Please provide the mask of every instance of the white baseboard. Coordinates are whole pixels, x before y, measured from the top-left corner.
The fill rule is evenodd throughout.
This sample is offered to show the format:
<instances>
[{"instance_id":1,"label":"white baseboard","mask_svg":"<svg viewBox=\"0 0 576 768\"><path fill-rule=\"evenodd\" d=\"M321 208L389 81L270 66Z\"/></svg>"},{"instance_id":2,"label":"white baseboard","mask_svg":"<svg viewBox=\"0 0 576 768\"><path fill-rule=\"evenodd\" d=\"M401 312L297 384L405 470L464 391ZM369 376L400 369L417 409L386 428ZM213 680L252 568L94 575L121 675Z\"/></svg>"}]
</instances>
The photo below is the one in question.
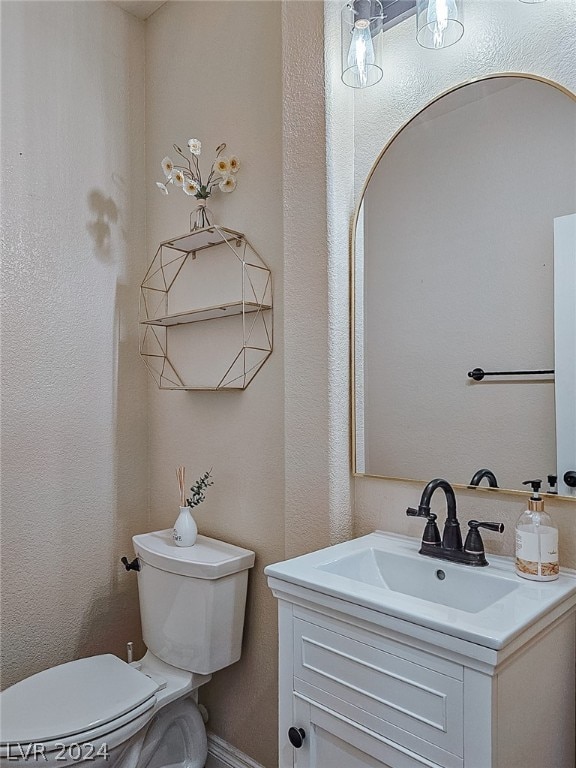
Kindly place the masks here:
<instances>
[{"instance_id":1,"label":"white baseboard","mask_svg":"<svg viewBox=\"0 0 576 768\"><path fill-rule=\"evenodd\" d=\"M208 759L206 764L206 768L265 768L219 736L212 733L208 733Z\"/></svg>"}]
</instances>

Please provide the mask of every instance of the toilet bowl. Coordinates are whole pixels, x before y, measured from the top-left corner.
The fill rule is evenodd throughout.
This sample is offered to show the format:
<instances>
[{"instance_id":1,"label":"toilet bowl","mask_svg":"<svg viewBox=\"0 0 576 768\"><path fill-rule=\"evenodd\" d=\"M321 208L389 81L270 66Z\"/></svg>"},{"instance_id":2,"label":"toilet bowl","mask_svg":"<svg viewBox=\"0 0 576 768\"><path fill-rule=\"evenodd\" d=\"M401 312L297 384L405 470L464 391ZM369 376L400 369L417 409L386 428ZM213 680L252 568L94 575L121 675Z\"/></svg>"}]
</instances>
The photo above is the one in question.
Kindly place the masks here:
<instances>
[{"instance_id":1,"label":"toilet bowl","mask_svg":"<svg viewBox=\"0 0 576 768\"><path fill-rule=\"evenodd\" d=\"M0 768L19 763L65 766L94 763L111 768L203 768L208 753L205 726L194 698L197 689L211 678L212 673L236 661L240 656L248 570L254 563L254 552L199 535L196 546L182 549L173 545L171 529L133 537L138 563L138 584L144 642L148 649L142 660L129 664L110 654L80 659L48 669L19 682L0 694Z\"/></svg>"}]
</instances>

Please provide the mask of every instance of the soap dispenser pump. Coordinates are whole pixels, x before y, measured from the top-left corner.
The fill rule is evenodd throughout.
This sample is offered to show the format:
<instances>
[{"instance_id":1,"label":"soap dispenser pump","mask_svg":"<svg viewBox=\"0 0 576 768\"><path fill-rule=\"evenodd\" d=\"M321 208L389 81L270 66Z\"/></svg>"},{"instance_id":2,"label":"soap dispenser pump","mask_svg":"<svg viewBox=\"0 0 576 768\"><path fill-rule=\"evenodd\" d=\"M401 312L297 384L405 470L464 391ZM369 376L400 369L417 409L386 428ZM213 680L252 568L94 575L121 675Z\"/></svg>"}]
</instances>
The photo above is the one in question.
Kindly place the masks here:
<instances>
[{"instance_id":1,"label":"soap dispenser pump","mask_svg":"<svg viewBox=\"0 0 576 768\"><path fill-rule=\"evenodd\" d=\"M516 554L515 563L516 573L523 578L539 581L550 581L559 578L558 549L558 531L549 514L544 511L544 501L540 495L541 480L529 480L522 484L531 486L533 491L528 503L528 509L524 511L518 520L516 527Z\"/></svg>"}]
</instances>

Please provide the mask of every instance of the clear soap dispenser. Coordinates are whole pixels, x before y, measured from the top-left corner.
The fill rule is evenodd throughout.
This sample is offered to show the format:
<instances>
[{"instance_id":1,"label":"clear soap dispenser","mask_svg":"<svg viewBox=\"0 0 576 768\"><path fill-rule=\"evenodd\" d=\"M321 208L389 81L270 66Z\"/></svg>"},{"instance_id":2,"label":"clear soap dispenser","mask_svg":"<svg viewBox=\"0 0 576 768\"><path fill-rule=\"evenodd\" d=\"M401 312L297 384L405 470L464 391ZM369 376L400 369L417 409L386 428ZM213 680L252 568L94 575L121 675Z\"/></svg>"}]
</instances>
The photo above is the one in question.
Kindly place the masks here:
<instances>
[{"instance_id":1,"label":"clear soap dispenser","mask_svg":"<svg viewBox=\"0 0 576 768\"><path fill-rule=\"evenodd\" d=\"M558 550L558 531L549 514L544 511L544 501L539 493L542 480L524 481L523 485L532 485L533 492L528 503L528 509L524 511L518 520L516 527L516 554L515 563L516 573L523 578L539 581L549 581L557 579L559 575Z\"/></svg>"}]
</instances>

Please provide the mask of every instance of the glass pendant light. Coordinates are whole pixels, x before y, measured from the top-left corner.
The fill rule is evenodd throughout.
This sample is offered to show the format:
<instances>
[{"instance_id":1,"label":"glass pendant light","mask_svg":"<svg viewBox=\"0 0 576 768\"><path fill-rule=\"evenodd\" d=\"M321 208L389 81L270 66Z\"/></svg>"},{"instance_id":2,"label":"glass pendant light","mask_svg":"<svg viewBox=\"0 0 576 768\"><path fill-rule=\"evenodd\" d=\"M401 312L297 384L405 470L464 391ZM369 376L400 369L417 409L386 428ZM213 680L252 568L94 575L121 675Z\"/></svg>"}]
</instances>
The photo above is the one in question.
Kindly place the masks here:
<instances>
[{"instance_id":1,"label":"glass pendant light","mask_svg":"<svg viewBox=\"0 0 576 768\"><path fill-rule=\"evenodd\" d=\"M462 37L464 30L461 18L460 0L417 0L416 7L417 31L417 42L423 47L433 49L440 49L448 47L457 42Z\"/></svg>"},{"instance_id":2,"label":"glass pendant light","mask_svg":"<svg viewBox=\"0 0 576 768\"><path fill-rule=\"evenodd\" d=\"M383 71L380 64L381 34L383 10L380 0L351 0L343 7L341 28L342 36L341 48L342 56L342 80L346 85L356 88L364 88L375 84L380 81L383 75Z\"/></svg>"}]
</instances>

